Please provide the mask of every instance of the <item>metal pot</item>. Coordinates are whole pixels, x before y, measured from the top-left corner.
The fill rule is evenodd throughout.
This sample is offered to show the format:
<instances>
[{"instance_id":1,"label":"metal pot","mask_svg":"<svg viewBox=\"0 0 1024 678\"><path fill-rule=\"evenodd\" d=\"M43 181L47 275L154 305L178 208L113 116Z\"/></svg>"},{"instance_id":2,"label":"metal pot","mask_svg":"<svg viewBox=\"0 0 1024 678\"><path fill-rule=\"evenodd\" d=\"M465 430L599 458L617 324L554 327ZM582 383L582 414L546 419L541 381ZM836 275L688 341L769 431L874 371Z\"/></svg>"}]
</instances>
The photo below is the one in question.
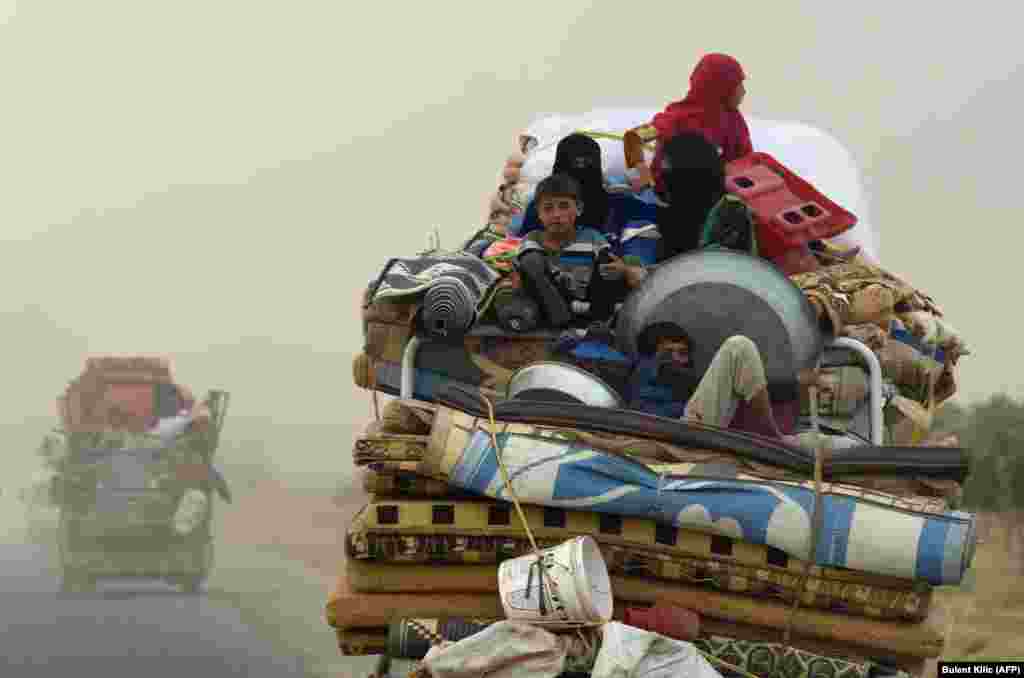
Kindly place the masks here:
<instances>
[{"instance_id":1,"label":"metal pot","mask_svg":"<svg viewBox=\"0 0 1024 678\"><path fill-rule=\"evenodd\" d=\"M507 394L509 399L548 400L566 400L597 407L620 409L626 405L618 393L602 379L578 367L562 363L545 361L533 363L517 370L510 379Z\"/></svg>"}]
</instances>

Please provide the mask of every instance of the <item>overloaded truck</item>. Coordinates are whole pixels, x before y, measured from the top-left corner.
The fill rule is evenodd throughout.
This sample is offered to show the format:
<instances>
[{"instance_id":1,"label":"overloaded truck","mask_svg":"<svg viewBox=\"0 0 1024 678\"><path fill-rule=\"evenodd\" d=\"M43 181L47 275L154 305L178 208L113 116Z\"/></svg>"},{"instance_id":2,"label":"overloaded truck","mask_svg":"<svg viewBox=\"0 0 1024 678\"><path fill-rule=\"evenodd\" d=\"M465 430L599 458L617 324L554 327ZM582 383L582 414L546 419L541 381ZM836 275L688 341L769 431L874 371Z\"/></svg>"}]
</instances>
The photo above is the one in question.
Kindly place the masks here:
<instances>
[{"instance_id":1,"label":"overloaded truck","mask_svg":"<svg viewBox=\"0 0 1024 678\"><path fill-rule=\"evenodd\" d=\"M380 655L382 672L390 659L418 660L420 675L443 675L472 658L476 667L529 666L547 656L549 675L621 675L608 667L638 668L621 648L648 632L662 637L632 645L663 650L697 673L769 677L919 675L945 646L934 589L959 584L975 553L975 517L956 509L967 470L966 453L952 441L933 441L928 430L936 407L956 391L956 360L968 350L931 298L881 267L868 248L850 253L845 241L857 220L790 167L792 155L759 153L727 167L726 184L750 211L754 235L649 263L641 283L617 299L587 298L609 257L594 251L590 278L566 282L558 259L542 256L509 226L521 221L534 187L528 171L570 128L540 140L524 133L519 154L507 163L488 226L460 247L391 259L368 285L362 307L365 346L353 363L353 380L373 394L377 414L354 443L353 458L371 498L346 529L344 567L326 610L343 655ZM788 437L778 439L736 420L722 428L636 410L628 394L647 330L667 321L686 328L699 374L731 336L748 337L761 352L773 408L791 414ZM772 259L748 246L753 241L809 250L814 269L788 274ZM627 246L632 239L657 239L660 224L632 224L626 231L608 234L613 255L654 249ZM615 143L642 144L647 112L640 112ZM643 188L607 171L607 190L639 191ZM793 376L811 369L821 375L812 388L802 389ZM580 604L579 578L599 583ZM673 400L673 389L651 390L645 398ZM597 132L607 156L614 129Z\"/></svg>"},{"instance_id":2,"label":"overloaded truck","mask_svg":"<svg viewBox=\"0 0 1024 678\"><path fill-rule=\"evenodd\" d=\"M161 579L188 592L198 592L213 566L213 507L216 496L230 502L231 496L225 480L213 464L228 408L229 393L214 389L198 400L187 387L175 381L169 360L147 356L105 356L88 358L83 369L58 399L59 424L46 435L39 450L51 474L50 499L59 512L58 537L62 591L77 592L93 589L99 579L137 577Z\"/></svg>"}]
</instances>

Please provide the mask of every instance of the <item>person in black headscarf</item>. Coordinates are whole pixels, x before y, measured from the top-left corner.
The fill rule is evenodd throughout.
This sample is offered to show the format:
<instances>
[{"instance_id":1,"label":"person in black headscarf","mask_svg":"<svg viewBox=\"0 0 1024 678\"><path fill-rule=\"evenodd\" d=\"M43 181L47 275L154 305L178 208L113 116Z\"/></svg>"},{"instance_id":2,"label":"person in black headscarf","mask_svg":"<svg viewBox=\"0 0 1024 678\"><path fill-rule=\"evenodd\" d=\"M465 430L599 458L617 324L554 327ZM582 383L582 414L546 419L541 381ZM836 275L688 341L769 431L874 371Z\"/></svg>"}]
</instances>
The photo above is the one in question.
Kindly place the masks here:
<instances>
[{"instance_id":1,"label":"person in black headscarf","mask_svg":"<svg viewBox=\"0 0 1024 678\"><path fill-rule=\"evenodd\" d=\"M698 132L682 132L665 143L663 160L661 169L665 193L660 196L662 203L657 206L657 221L660 233L658 257L659 262L697 248L709 213L719 202L725 194L725 166L717 148Z\"/></svg>"},{"instance_id":2,"label":"person in black headscarf","mask_svg":"<svg viewBox=\"0 0 1024 678\"><path fill-rule=\"evenodd\" d=\"M552 175L564 174L572 177L579 186L582 211L577 220L578 226L596 229L615 243L621 235L624 227L655 223L657 212L654 206L630 194L609 193L605 186L600 145L594 139L584 134L574 133L562 139L558 144ZM519 235L524 236L530 232L542 228L535 201L531 201L525 212Z\"/></svg>"},{"instance_id":3,"label":"person in black headscarf","mask_svg":"<svg viewBox=\"0 0 1024 678\"><path fill-rule=\"evenodd\" d=\"M558 144L552 174L566 174L573 177L579 185L583 211L578 219L578 223L606 233L609 216L610 206L609 195L605 188L600 147L596 140L583 134L572 134L565 138Z\"/></svg>"}]
</instances>

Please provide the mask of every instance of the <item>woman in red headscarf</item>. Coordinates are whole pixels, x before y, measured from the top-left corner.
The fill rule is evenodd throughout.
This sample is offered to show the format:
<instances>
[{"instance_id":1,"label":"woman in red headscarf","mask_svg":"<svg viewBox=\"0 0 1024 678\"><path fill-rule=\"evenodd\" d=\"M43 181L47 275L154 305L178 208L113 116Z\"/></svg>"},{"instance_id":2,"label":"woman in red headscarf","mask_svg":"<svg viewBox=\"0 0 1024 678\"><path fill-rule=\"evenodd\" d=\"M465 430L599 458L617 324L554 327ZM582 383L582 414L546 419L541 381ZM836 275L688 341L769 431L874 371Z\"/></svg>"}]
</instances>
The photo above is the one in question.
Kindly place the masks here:
<instances>
[{"instance_id":1,"label":"woman in red headscarf","mask_svg":"<svg viewBox=\"0 0 1024 678\"><path fill-rule=\"evenodd\" d=\"M658 141L652 169L659 193L664 189L660 175L664 143L682 131L693 131L702 133L711 143L718 147L724 162L730 162L753 152L749 131L745 119L738 109L745 95L744 81L746 76L739 62L726 54L711 53L704 56L691 74L689 92L683 100L670 103L663 112L656 115L651 123L657 131Z\"/></svg>"}]
</instances>

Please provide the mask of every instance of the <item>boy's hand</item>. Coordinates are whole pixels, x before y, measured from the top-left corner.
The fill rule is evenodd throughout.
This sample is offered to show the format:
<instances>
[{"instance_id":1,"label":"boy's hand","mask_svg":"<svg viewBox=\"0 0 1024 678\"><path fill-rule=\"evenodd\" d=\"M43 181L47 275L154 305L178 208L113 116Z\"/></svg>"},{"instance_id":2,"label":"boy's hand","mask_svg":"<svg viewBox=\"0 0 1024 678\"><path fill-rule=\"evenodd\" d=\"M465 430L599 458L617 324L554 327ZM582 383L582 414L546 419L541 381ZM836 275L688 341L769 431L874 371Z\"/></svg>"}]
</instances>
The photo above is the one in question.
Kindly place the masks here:
<instances>
[{"instance_id":1,"label":"boy's hand","mask_svg":"<svg viewBox=\"0 0 1024 678\"><path fill-rule=\"evenodd\" d=\"M823 375L818 368L806 368L798 372L798 383L805 388L816 387L821 388L826 386L826 381Z\"/></svg>"},{"instance_id":2,"label":"boy's hand","mask_svg":"<svg viewBox=\"0 0 1024 678\"><path fill-rule=\"evenodd\" d=\"M627 265L622 259L614 255L610 254L610 263L600 266L600 273L604 276L612 275L619 276L624 276L626 282L629 287L637 287L646 275L646 271L643 267Z\"/></svg>"}]
</instances>

